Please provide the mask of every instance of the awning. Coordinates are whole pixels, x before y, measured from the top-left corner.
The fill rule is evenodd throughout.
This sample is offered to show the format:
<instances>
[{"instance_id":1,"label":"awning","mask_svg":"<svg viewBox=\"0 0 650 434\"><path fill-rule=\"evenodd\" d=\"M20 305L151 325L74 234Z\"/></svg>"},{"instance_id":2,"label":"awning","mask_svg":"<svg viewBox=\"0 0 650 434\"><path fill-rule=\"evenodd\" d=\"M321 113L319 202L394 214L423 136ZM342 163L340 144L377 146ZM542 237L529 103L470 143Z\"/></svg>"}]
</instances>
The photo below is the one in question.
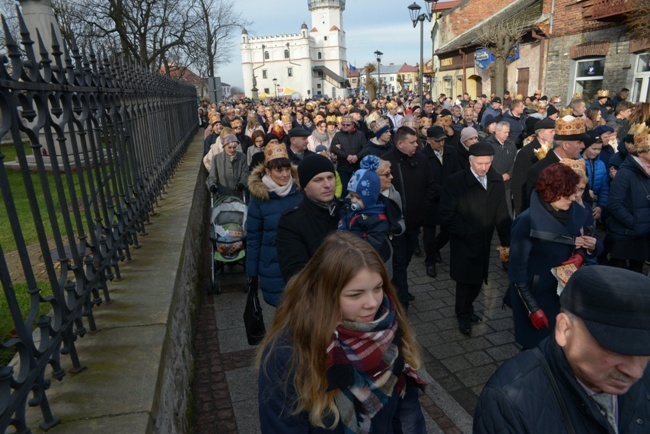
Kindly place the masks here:
<instances>
[{"instance_id":1,"label":"awning","mask_svg":"<svg viewBox=\"0 0 650 434\"><path fill-rule=\"evenodd\" d=\"M322 73L333 79L335 81L342 87L346 86L345 85L345 79L334 72L328 68L324 66L313 66L313 71Z\"/></svg>"}]
</instances>

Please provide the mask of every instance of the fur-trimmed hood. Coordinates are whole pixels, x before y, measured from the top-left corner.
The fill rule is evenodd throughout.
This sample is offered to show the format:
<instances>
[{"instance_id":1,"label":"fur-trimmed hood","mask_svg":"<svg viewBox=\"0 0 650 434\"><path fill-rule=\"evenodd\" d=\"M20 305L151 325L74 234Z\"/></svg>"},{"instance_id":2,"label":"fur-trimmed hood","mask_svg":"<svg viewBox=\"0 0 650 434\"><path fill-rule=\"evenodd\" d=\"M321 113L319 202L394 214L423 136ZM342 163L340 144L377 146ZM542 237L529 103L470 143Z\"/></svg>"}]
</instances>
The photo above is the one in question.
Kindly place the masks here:
<instances>
[{"instance_id":1,"label":"fur-trimmed hood","mask_svg":"<svg viewBox=\"0 0 650 434\"><path fill-rule=\"evenodd\" d=\"M251 172L248 181L248 188L251 195L259 200L266 201L270 200L269 192L267 187L262 180L262 176L265 172L265 168L264 164L258 164ZM296 165L292 164L291 167L292 182L296 187L296 191L300 190L297 167Z\"/></svg>"}]
</instances>

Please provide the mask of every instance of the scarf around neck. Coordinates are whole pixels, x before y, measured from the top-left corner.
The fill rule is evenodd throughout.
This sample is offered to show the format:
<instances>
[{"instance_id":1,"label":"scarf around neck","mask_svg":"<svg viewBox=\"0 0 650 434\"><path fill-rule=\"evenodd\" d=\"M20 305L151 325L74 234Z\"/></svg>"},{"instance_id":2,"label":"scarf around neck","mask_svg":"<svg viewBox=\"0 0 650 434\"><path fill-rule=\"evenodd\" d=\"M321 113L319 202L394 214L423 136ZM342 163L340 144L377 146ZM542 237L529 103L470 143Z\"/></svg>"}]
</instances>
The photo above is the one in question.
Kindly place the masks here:
<instances>
[{"instance_id":1,"label":"scarf around neck","mask_svg":"<svg viewBox=\"0 0 650 434\"><path fill-rule=\"evenodd\" d=\"M317 142L322 144L323 143L328 143L331 137L326 133L328 132L321 133L317 130L312 131L312 135Z\"/></svg>"},{"instance_id":2,"label":"scarf around neck","mask_svg":"<svg viewBox=\"0 0 650 434\"><path fill-rule=\"evenodd\" d=\"M403 396L407 377L412 379L418 386L423 387L425 383L420 379L415 371L405 362L401 353L401 331L397 320L394 302L385 295L375 320L367 323L352 322L343 320L336 329L327 350L326 368L329 387L328 391L341 389L334 399L346 434L356 433L367 434L372 431L372 419L390 399L395 389L399 396Z\"/></svg>"},{"instance_id":3,"label":"scarf around neck","mask_svg":"<svg viewBox=\"0 0 650 434\"><path fill-rule=\"evenodd\" d=\"M270 193L274 193L281 197L285 197L291 192L293 184L293 178L291 175L289 182L285 186L281 186L271 179L271 177L265 174L262 178L262 182L267 188Z\"/></svg>"}]
</instances>

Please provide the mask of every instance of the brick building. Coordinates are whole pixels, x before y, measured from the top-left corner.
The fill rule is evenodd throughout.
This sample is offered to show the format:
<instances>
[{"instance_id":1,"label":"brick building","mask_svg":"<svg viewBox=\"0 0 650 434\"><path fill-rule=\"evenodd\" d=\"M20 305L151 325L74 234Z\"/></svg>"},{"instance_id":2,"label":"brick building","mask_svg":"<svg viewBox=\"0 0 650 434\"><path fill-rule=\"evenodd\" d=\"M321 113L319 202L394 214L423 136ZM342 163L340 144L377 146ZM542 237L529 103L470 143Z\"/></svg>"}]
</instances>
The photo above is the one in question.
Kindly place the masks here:
<instances>
[{"instance_id":1,"label":"brick building","mask_svg":"<svg viewBox=\"0 0 650 434\"><path fill-rule=\"evenodd\" d=\"M439 58L439 66L436 77L438 91L454 96L467 91L473 97L481 93L491 93L490 67L484 68L488 54L475 42L482 29L496 22L515 19L523 23L528 31L520 43L518 57L508 61L506 89L515 94L531 95L538 88L548 95L558 95L567 102L576 92L590 102L598 89L609 89L612 95L625 86L631 90L630 101L650 101L650 41L631 41L625 26L626 14L632 10L633 0L465 0L445 14L438 22L439 33L436 53Z\"/></svg>"}]
</instances>

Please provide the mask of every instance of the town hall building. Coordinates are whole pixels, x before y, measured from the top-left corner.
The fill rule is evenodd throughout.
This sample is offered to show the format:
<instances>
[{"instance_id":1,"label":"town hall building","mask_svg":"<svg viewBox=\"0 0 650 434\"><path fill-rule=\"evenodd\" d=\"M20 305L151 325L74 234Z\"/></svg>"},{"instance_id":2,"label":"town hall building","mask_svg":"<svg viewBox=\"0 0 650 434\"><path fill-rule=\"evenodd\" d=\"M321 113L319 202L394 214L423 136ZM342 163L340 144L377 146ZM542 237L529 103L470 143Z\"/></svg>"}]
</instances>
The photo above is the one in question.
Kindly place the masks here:
<instances>
[{"instance_id":1,"label":"town hall building","mask_svg":"<svg viewBox=\"0 0 650 434\"><path fill-rule=\"evenodd\" d=\"M346 95L347 80L346 75L346 43L342 16L345 9L345 0L308 0L308 7L311 14L311 29L304 22L297 34L251 37L245 28L241 33L241 52L245 95L254 99L269 97L291 96L297 98L341 97Z\"/></svg>"}]
</instances>

